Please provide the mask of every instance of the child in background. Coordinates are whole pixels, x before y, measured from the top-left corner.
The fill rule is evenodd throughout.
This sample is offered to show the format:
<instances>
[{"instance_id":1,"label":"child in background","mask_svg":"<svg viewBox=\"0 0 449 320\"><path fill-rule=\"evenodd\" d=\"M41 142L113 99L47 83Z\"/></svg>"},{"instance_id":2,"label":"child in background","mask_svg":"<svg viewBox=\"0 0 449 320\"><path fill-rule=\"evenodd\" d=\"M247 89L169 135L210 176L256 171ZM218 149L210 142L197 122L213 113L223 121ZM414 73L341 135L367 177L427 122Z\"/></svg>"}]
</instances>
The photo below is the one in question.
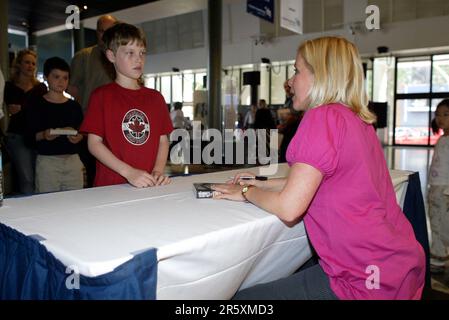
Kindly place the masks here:
<instances>
[{"instance_id":1,"label":"child in background","mask_svg":"<svg viewBox=\"0 0 449 320\"><path fill-rule=\"evenodd\" d=\"M442 273L445 269L445 261L449 259L448 251L449 243L449 99L445 99L439 103L435 112L435 125L444 132L436 144L429 175L429 182L430 186L428 195L429 207L429 215L432 233L431 257L430 266L431 272L436 273Z\"/></svg>"},{"instance_id":2,"label":"child in background","mask_svg":"<svg viewBox=\"0 0 449 320\"><path fill-rule=\"evenodd\" d=\"M82 121L82 109L78 103L65 97L64 92L68 86L70 67L62 58L54 57L44 61L44 75L47 82L49 91L32 105L27 116L28 129L30 136L36 143L37 152L35 182L35 189L37 193L73 190L83 188L83 167L78 154L78 144L84 136L76 132ZM52 134L51 130L56 128L75 131L74 135L62 135Z\"/></svg>"},{"instance_id":3,"label":"child in background","mask_svg":"<svg viewBox=\"0 0 449 320\"><path fill-rule=\"evenodd\" d=\"M175 102L174 105L174 109L171 111L170 116L172 123L172 124L175 129L185 129L191 127L191 123L184 116L184 114L182 110L183 106L182 102Z\"/></svg>"},{"instance_id":4,"label":"child in background","mask_svg":"<svg viewBox=\"0 0 449 320\"><path fill-rule=\"evenodd\" d=\"M85 118L80 131L88 133L88 143L89 151L97 158L97 166L94 186L103 186L127 183L140 188L168 184L170 179L163 174L168 155L169 145L168 135L174 129L163 97L159 92L141 86L139 80L143 73L146 53L146 41L143 32L135 26L124 23L118 23L104 32L103 39L106 50L106 55L109 61L114 64L116 75L115 82L99 87L92 93Z\"/></svg>"}]
</instances>

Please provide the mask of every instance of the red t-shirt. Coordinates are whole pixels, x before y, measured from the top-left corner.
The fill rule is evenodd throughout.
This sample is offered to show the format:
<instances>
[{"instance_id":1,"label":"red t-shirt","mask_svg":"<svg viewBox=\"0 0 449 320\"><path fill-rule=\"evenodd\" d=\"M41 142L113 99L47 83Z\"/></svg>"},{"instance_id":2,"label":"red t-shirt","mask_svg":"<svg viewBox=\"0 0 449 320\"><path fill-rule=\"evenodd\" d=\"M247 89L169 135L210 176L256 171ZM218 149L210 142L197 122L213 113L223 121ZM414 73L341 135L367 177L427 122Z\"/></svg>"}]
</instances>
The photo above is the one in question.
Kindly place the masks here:
<instances>
[{"instance_id":1,"label":"red t-shirt","mask_svg":"<svg viewBox=\"0 0 449 320\"><path fill-rule=\"evenodd\" d=\"M165 101L162 95L157 91L143 87L137 90L126 89L114 82L97 88L91 95L87 111L80 130L82 132L95 134L103 138L103 142L110 151L118 158L135 168L152 172L157 156L159 146L160 136L169 134L173 129ZM94 186L102 186L126 183L126 179L97 160Z\"/></svg>"}]
</instances>

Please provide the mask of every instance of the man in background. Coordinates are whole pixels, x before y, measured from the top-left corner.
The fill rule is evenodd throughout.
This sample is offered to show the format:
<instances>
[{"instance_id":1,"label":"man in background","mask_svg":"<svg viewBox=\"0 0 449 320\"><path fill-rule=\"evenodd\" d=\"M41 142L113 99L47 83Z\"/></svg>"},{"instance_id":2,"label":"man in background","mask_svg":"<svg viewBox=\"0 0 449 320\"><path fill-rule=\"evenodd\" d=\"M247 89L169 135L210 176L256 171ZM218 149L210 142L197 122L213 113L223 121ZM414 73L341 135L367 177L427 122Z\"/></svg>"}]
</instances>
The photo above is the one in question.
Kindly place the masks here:
<instances>
[{"instance_id":1,"label":"man in background","mask_svg":"<svg viewBox=\"0 0 449 320\"><path fill-rule=\"evenodd\" d=\"M0 119L2 119L4 115L3 107L4 95L5 80L1 68L0 70Z\"/></svg>"},{"instance_id":2,"label":"man in background","mask_svg":"<svg viewBox=\"0 0 449 320\"><path fill-rule=\"evenodd\" d=\"M117 19L110 15L103 15L97 21L97 44L91 47L85 48L77 52L73 58L71 64L71 73L70 82L67 92L72 95L80 104L85 115L91 93L97 88L108 83L112 82L115 77L115 73L113 65L107 60L104 51L104 44L102 40L103 33L112 26L117 23ZM87 182L86 180L87 187L92 187L95 176L95 158L88 152L86 140L85 138L80 147L80 157L86 169Z\"/></svg>"}]
</instances>

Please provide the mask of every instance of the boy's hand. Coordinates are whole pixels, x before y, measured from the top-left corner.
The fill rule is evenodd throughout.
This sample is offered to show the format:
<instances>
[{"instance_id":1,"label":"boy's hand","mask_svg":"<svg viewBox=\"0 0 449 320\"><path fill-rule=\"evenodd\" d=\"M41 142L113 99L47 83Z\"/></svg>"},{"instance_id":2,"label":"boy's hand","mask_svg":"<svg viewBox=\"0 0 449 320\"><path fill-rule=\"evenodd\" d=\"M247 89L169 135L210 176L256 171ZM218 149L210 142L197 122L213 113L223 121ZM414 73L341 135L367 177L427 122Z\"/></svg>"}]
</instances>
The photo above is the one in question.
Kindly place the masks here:
<instances>
[{"instance_id":1,"label":"boy's hand","mask_svg":"<svg viewBox=\"0 0 449 320\"><path fill-rule=\"evenodd\" d=\"M131 168L125 178L127 179L130 184L138 188L141 188L152 187L156 185L157 181L153 175L152 175L147 172L143 170L132 168Z\"/></svg>"},{"instance_id":2,"label":"boy's hand","mask_svg":"<svg viewBox=\"0 0 449 320\"><path fill-rule=\"evenodd\" d=\"M80 142L83 138L83 135L78 133L77 135L71 135L67 136L68 139L71 143L76 144Z\"/></svg>"},{"instance_id":3,"label":"boy's hand","mask_svg":"<svg viewBox=\"0 0 449 320\"><path fill-rule=\"evenodd\" d=\"M57 138L58 137L60 136L58 135L56 135L50 134L50 130L52 129L47 129L43 132L43 136L44 140L51 141Z\"/></svg>"},{"instance_id":4,"label":"boy's hand","mask_svg":"<svg viewBox=\"0 0 449 320\"><path fill-rule=\"evenodd\" d=\"M153 171L152 174L152 175L156 180L156 186L162 185L166 185L170 183L171 181L169 177L165 176L161 173L157 171Z\"/></svg>"},{"instance_id":5,"label":"boy's hand","mask_svg":"<svg viewBox=\"0 0 449 320\"><path fill-rule=\"evenodd\" d=\"M21 105L19 104L9 104L8 106L8 110L11 115L13 115L21 111Z\"/></svg>"}]
</instances>

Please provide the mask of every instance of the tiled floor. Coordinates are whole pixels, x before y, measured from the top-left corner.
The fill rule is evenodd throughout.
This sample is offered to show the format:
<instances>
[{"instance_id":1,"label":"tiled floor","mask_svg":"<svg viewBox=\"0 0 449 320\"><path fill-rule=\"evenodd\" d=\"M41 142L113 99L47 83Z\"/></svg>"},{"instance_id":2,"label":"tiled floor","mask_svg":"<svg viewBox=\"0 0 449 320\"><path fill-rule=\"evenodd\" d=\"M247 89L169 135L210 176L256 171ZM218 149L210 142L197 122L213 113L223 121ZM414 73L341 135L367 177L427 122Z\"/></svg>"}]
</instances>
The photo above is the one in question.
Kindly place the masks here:
<instances>
[{"instance_id":1,"label":"tiled floor","mask_svg":"<svg viewBox=\"0 0 449 320\"><path fill-rule=\"evenodd\" d=\"M384 150L388 166L391 169L415 171L418 171L420 175L421 185L427 212L427 203L426 199L427 191L427 177L433 154L433 148L419 147L385 147ZM432 275L432 291L423 295L429 299L449 299L449 268L447 268L445 273L438 275ZM239 168L235 166L209 166L193 165L187 166L179 165L177 166L168 166L167 170L167 174L173 175L182 174L191 174L235 169ZM428 227L428 233L430 236L430 230Z\"/></svg>"}]
</instances>

